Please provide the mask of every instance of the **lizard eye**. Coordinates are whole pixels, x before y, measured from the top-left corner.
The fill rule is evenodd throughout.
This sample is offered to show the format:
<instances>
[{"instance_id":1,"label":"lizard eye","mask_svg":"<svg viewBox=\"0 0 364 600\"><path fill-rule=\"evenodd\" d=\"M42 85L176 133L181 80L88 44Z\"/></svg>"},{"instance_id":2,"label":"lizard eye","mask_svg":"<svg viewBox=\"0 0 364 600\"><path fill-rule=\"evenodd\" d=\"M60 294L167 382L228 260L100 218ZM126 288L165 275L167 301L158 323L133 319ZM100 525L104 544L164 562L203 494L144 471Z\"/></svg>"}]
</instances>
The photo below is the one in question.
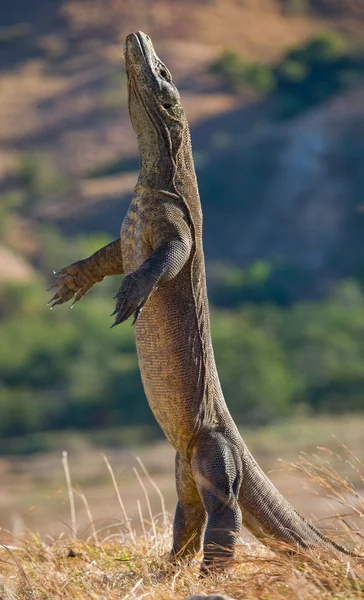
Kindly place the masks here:
<instances>
[{"instance_id":1,"label":"lizard eye","mask_svg":"<svg viewBox=\"0 0 364 600\"><path fill-rule=\"evenodd\" d=\"M160 66L159 70L158 71L159 76L165 80L170 83L172 80L171 74L169 72L164 66Z\"/></svg>"},{"instance_id":2,"label":"lizard eye","mask_svg":"<svg viewBox=\"0 0 364 600\"><path fill-rule=\"evenodd\" d=\"M172 104L170 103L165 103L161 106L167 110L171 108L172 106Z\"/></svg>"}]
</instances>

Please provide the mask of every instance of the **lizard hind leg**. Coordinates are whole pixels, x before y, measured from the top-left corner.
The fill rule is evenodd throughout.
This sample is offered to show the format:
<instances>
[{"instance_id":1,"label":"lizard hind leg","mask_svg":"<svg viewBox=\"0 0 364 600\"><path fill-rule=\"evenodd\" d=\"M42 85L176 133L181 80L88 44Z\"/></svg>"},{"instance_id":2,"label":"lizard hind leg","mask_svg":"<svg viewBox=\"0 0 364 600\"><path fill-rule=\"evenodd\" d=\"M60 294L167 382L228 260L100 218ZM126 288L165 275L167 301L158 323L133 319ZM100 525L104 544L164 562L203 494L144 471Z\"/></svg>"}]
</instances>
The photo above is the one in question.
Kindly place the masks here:
<instances>
[{"instance_id":1,"label":"lizard hind leg","mask_svg":"<svg viewBox=\"0 0 364 600\"><path fill-rule=\"evenodd\" d=\"M227 564L233 558L238 535L242 525L242 517L238 502L239 492L242 480L242 469L241 454L238 448L226 439L222 432L207 432L200 438L192 458L192 467L195 480L202 500L207 512L208 517L204 539L204 561L201 572L207 572L212 568L224 568Z\"/></svg>"},{"instance_id":2,"label":"lizard hind leg","mask_svg":"<svg viewBox=\"0 0 364 600\"><path fill-rule=\"evenodd\" d=\"M202 539L206 523L207 515L205 508L202 502L192 474L191 466L177 453L176 456L176 483L178 499L173 527L173 545L171 555L171 561L177 561L191 558L200 551L202 544Z\"/></svg>"}]
</instances>

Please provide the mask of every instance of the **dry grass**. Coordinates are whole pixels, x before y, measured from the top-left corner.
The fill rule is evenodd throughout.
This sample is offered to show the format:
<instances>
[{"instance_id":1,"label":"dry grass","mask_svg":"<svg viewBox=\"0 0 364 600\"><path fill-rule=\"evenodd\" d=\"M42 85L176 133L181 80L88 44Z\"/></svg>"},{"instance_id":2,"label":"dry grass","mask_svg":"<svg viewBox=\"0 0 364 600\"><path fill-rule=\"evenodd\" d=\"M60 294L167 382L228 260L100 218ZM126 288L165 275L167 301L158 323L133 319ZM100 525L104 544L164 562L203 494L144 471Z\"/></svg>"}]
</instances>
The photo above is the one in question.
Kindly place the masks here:
<instances>
[{"instance_id":1,"label":"dry grass","mask_svg":"<svg viewBox=\"0 0 364 600\"><path fill-rule=\"evenodd\" d=\"M68 450L72 482L81 488L91 507L96 529L115 519L123 517L108 470L100 452L107 455L113 468L125 509L133 524L139 522L137 499L141 501L143 512L147 510L144 496L133 470L138 464L134 454L139 455L162 492L167 512L173 514L176 501L174 478L174 450L166 441L157 441L148 445L127 446L134 437L129 431L127 440L123 428L104 438L102 445L92 445L100 432L68 432L52 434L47 442L48 452L22 456L0 456L0 527L20 533L28 528L42 537L50 533L54 538L64 531L64 522L70 523L70 512L63 468L60 458L63 448ZM338 447L334 434L360 457L364 457L364 416L359 414L336 417L295 418L278 425L267 426L256 429L244 428L241 433L252 453L277 487L299 512L315 523L319 518L325 526L332 524L326 519L340 510L339 504L329 503L315 493L319 490L297 471L293 472L284 465L296 462L301 451L311 455L316 452L318 444L337 451ZM359 476L344 462L333 456L324 455L343 478L348 477L359 491L364 494L364 486ZM76 493L75 500L78 531L81 535L89 523L82 499ZM158 513L161 508L159 496L148 483L152 514ZM18 445L13 441L13 449Z\"/></svg>"},{"instance_id":2,"label":"dry grass","mask_svg":"<svg viewBox=\"0 0 364 600\"><path fill-rule=\"evenodd\" d=\"M147 516L143 515L139 500L140 534L134 530L126 513L110 463L104 458L124 516L122 521L108 523L106 527L97 528L85 496L72 487L66 453L62 460L65 471L73 528L56 538L46 537L42 538L30 533L18 537L0 529L0 600L64 598L107 599L148 599L167 600L188 598L191 594L223 593L235 599L305 600L314 599L362 598L364 593L364 562L345 557L341 560L333 556L302 554L293 557L274 554L257 543L240 543L236 560L228 571L203 578L199 576L199 556L188 565L183 564L172 566L167 559L171 541L171 526L162 495L140 461L137 477L146 500ZM362 523L364 512L364 501L347 479L340 476L325 459L325 455L332 456L332 451L323 450L322 454L309 458L304 455L299 463L291 466L302 472L320 487L326 497L337 500L344 508L344 515L336 519L336 525L346 527L346 540L350 539L360 554L363 539L362 528L353 525L352 516ZM340 453L334 456L335 460L344 461L364 484L363 463L347 448L342 445ZM88 530L82 537L78 536L74 502L74 495L81 496L90 522ZM160 513L154 518L151 513L148 489L158 494L161 507Z\"/></svg>"},{"instance_id":3,"label":"dry grass","mask_svg":"<svg viewBox=\"0 0 364 600\"><path fill-rule=\"evenodd\" d=\"M64 537L56 540L41 540L35 537L21 543L8 539L1 552L2 574L0 578L0 593L2 599L84 598L101 599L151 598L161 600L183 599L193 594L220 592L237 599L249 599L268 598L272 600L290 599L295 600L310 599L361 598L364 590L363 582L355 577L347 564L324 560L317 562L310 560L300 563L296 560L274 556L265 550L244 547L240 548L236 564L227 572L200 579L198 561L192 564L173 567L158 554L168 550L170 540L168 531L159 530L155 539L151 531L146 530L146 537L142 536L133 543L121 528L115 541L103 540L98 544Z\"/></svg>"}]
</instances>

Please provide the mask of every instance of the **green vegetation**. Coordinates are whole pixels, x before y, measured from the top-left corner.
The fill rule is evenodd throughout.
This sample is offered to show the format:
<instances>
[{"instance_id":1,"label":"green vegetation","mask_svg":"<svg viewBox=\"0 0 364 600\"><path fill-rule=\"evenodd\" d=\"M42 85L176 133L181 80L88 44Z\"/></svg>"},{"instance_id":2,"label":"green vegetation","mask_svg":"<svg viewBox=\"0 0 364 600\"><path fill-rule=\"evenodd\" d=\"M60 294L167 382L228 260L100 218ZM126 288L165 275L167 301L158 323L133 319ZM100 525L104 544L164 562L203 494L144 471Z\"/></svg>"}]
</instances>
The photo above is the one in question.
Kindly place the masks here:
<instances>
[{"instance_id":1,"label":"green vegetation","mask_svg":"<svg viewBox=\"0 0 364 600\"><path fill-rule=\"evenodd\" d=\"M222 78L224 82L232 91L237 92L241 91L246 88L252 88L261 93L268 93L274 88L275 82L271 67L260 62L249 62L244 60L233 52L227 51L211 65L211 71Z\"/></svg>"},{"instance_id":2,"label":"green vegetation","mask_svg":"<svg viewBox=\"0 0 364 600\"><path fill-rule=\"evenodd\" d=\"M20 163L16 177L25 192L23 199L23 207L29 207L38 202L40 197L50 199L67 191L70 185L68 181L59 171L50 156L44 153L26 153L21 156Z\"/></svg>"},{"instance_id":3,"label":"green vegetation","mask_svg":"<svg viewBox=\"0 0 364 600\"><path fill-rule=\"evenodd\" d=\"M329 32L316 35L304 44L288 51L277 64L272 66L261 63L250 63L232 52L226 52L216 61L211 65L211 71L219 76L225 85L234 92L241 92L247 89L252 89L264 96L270 95L274 101L273 116L280 119L291 117L325 101L336 94L350 87L364 78L364 59L363 55L347 51L341 37L333 33Z\"/></svg>"},{"instance_id":4,"label":"green vegetation","mask_svg":"<svg viewBox=\"0 0 364 600\"><path fill-rule=\"evenodd\" d=\"M310 9L312 4L311 0L283 0L283 10L285 15L290 16L298 16L305 15Z\"/></svg>"},{"instance_id":5,"label":"green vegetation","mask_svg":"<svg viewBox=\"0 0 364 600\"><path fill-rule=\"evenodd\" d=\"M88 255L111 240L102 232L65 239L56 227L37 223L33 224L38 246L32 259L39 275L32 283L0 286L0 434L5 441L0 449L21 447L23 451L40 449L52 445L44 432L67 430L103 430L107 439L113 438L115 432L132 426L138 428L138 439L157 435L158 430L142 390L132 328L126 324L110 332L113 297L119 279L111 278L98 286L72 311L67 305L50 312L46 304L51 271ZM278 257L256 261L243 267L224 264L208 265L214 348L222 384L228 403L235 417L249 426L269 423L303 413L362 411L364 332L362 315L364 307L363 260L360 252L352 259L347 246L327 258L328 264L350 264L351 279L339 283L328 298L306 300L313 274ZM289 51L275 67L244 61L232 53L225 53L212 68L235 92L250 87L274 100L274 116L287 117L325 100L364 74L362 59L347 52L338 36L325 33ZM230 208L243 220L257 210L256 199L276 168L277 140L268 141L263 150L260 142L242 150L228 140L228 144L211 149L198 174L202 195L210 201L209 218L221 218L221 204L229 189ZM50 157L41 153L27 153L21 157L18 169L0 204L0 242L7 244L7 234L20 216L30 219L37 205L68 193L71 186ZM361 165L362 145L354 122L352 131L338 143L348 149L345 167L350 174L357 205L362 203L363 179ZM139 159L129 158L89 172L89 178L137 169Z\"/></svg>"},{"instance_id":6,"label":"green vegetation","mask_svg":"<svg viewBox=\"0 0 364 600\"><path fill-rule=\"evenodd\" d=\"M108 440L123 426L122 440L127 441L126 428L133 426L138 438L158 436L158 430L142 390L132 328L126 325L110 332L110 314L113 309L112 297L120 278L108 278L71 311L68 305L52 311L45 304L49 296L46 292L52 271L78 258L87 256L111 240L103 233L65 239L55 227L38 224L38 250L34 261L40 275L32 283L1 286L0 294L0 434L4 441L0 451L16 447L24 451L40 450L53 445L44 433L65 430L102 430ZM281 262L257 260L244 268L222 264L209 266L209 293L212 306L212 328L215 353L222 384L229 406L237 420L250 425L263 424L304 413L359 411L363 409L361 393L364 383L362 360L364 353L364 328L363 324L364 296L362 277L341 283L329 298L304 302L305 274ZM37 155L25 155L21 163L14 187L2 200L4 230L18 219L18 214L64 189L63 180L51 161ZM202 187L207 179L214 188L212 198L219 194L219 186L212 177L210 164L208 177L201 176ZM220 171L213 169L216 177L225 167L221 160Z\"/></svg>"},{"instance_id":7,"label":"green vegetation","mask_svg":"<svg viewBox=\"0 0 364 600\"><path fill-rule=\"evenodd\" d=\"M1 382L0 403L0 433L3 437L21 435L31 432L69 428L83 429L121 425L154 424L143 393L137 364L132 328L125 326L110 333L110 315L113 307L112 292L117 286L117 281L108 281L93 290L85 300L71 311L67 306L50 312L46 305L45 281L40 279L31 285L2 287L0 298L0 378ZM237 418L252 424L264 423L287 416L303 405L312 411L330 410L340 412L362 409L364 334L361 317L364 309L364 294L359 285L349 281L340 286L330 298L315 302L301 302L287 308L266 304L237 304L233 310L214 309L212 318L213 340L222 385L232 411ZM94 247L93 239L83 246Z\"/></svg>"},{"instance_id":8,"label":"green vegetation","mask_svg":"<svg viewBox=\"0 0 364 600\"><path fill-rule=\"evenodd\" d=\"M11 230L18 217L18 211L22 211L22 216L29 216L34 208L41 202L54 200L66 194L71 188L71 183L57 167L52 158L47 153L32 152L21 154L19 161L18 167L11 179L11 185L7 192L1 196L0 209L0 242L6 242L7 236L7 232Z\"/></svg>"}]
</instances>

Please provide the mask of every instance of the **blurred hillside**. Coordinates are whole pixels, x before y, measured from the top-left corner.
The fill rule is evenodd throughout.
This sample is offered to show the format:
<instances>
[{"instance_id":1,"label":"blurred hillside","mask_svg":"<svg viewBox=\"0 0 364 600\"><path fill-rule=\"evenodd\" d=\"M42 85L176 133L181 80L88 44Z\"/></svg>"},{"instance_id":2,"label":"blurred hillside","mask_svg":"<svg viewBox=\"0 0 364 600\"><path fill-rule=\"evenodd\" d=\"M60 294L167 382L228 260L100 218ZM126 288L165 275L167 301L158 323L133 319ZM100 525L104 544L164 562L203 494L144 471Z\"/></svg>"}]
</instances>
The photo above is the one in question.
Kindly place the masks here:
<instances>
[{"instance_id":1,"label":"blurred hillside","mask_svg":"<svg viewBox=\"0 0 364 600\"><path fill-rule=\"evenodd\" d=\"M44 305L52 271L90 253L119 235L119 226L128 205L137 176L138 164L136 141L129 121L121 44L125 34L138 28L148 32L176 80L190 124L205 219L205 245L213 319L214 344L224 390L234 415L254 424L302 410L359 410L363 409L364 209L363 149L364 115L364 11L359 0L110 0L106 9L102 0L18 0L0 5L0 433L6 437L53 429L153 423L141 389L131 327L110 333L108 327L116 281L105 282L71 313L66 307L50 313Z\"/></svg>"}]
</instances>

